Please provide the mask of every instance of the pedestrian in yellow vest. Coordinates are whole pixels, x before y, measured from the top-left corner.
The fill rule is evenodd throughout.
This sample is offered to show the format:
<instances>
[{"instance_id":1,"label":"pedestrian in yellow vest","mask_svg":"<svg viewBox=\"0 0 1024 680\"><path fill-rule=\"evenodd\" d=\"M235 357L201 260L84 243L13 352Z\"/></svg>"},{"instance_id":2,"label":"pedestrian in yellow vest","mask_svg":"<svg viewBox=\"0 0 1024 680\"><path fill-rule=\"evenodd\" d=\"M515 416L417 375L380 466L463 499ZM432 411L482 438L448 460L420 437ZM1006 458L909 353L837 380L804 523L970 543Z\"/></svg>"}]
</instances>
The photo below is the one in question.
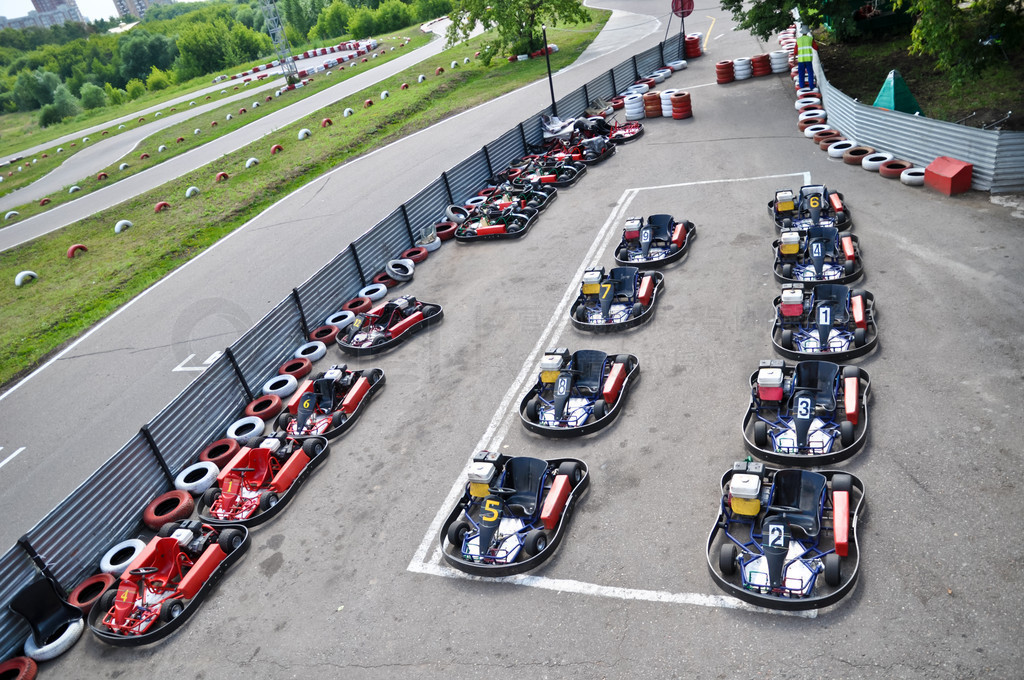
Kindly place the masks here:
<instances>
[{"instance_id":1,"label":"pedestrian in yellow vest","mask_svg":"<svg viewBox=\"0 0 1024 680\"><path fill-rule=\"evenodd\" d=\"M812 60L813 52L813 39L808 28L804 25L801 29L801 34L797 39L797 53L799 88L815 88Z\"/></svg>"}]
</instances>

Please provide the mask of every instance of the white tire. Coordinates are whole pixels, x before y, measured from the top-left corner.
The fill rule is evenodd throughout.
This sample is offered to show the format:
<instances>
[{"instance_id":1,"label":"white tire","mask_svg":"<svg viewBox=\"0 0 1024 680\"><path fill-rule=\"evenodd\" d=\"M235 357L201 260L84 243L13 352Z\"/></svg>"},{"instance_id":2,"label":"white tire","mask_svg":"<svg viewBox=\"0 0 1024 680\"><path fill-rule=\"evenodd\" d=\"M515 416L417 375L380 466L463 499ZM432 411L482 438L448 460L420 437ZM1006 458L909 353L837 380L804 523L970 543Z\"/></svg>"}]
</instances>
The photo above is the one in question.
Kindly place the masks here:
<instances>
[{"instance_id":1,"label":"white tire","mask_svg":"<svg viewBox=\"0 0 1024 680\"><path fill-rule=\"evenodd\" d=\"M115 225L114 229L115 233L121 233L127 229L133 226L132 222L128 220L119 220Z\"/></svg>"},{"instance_id":2,"label":"white tire","mask_svg":"<svg viewBox=\"0 0 1024 680\"><path fill-rule=\"evenodd\" d=\"M311 130L304 128L299 131L297 136L299 140L303 140L311 136Z\"/></svg>"},{"instance_id":3,"label":"white tire","mask_svg":"<svg viewBox=\"0 0 1024 680\"><path fill-rule=\"evenodd\" d=\"M314 362L324 357L326 353L326 346L323 342L317 341L302 344L297 350L292 357L297 359L306 358Z\"/></svg>"},{"instance_id":4,"label":"white tire","mask_svg":"<svg viewBox=\"0 0 1024 680\"><path fill-rule=\"evenodd\" d=\"M119 166L119 170L123 170L121 171L128 169L130 166L126 163L121 163Z\"/></svg>"},{"instance_id":5,"label":"white tire","mask_svg":"<svg viewBox=\"0 0 1024 680\"><path fill-rule=\"evenodd\" d=\"M436 237L432 240L425 243L418 244L422 247L429 252L433 252L441 248L442 243L441 239L435 236Z\"/></svg>"},{"instance_id":6,"label":"white tire","mask_svg":"<svg viewBox=\"0 0 1024 680\"><path fill-rule=\"evenodd\" d=\"M677 60L668 63L667 65L674 71L682 70L687 68L687 62L684 60Z\"/></svg>"},{"instance_id":7,"label":"white tire","mask_svg":"<svg viewBox=\"0 0 1024 680\"><path fill-rule=\"evenodd\" d=\"M420 74L417 79L417 82L421 83L425 81L427 76Z\"/></svg>"},{"instance_id":8,"label":"white tire","mask_svg":"<svg viewBox=\"0 0 1024 680\"><path fill-rule=\"evenodd\" d=\"M36 272L29 270L24 270L17 274L15 278L15 283L16 287L21 287L25 283L39 278Z\"/></svg>"},{"instance_id":9,"label":"white tire","mask_svg":"<svg viewBox=\"0 0 1024 680\"><path fill-rule=\"evenodd\" d=\"M646 117L642 109L639 113L629 113L627 112L625 117L627 121L634 121L643 119Z\"/></svg>"},{"instance_id":10,"label":"white tire","mask_svg":"<svg viewBox=\"0 0 1024 680\"><path fill-rule=\"evenodd\" d=\"M827 114L825 110L821 109L813 109L800 113L798 117L799 122L808 118L822 118L827 119Z\"/></svg>"},{"instance_id":11,"label":"white tire","mask_svg":"<svg viewBox=\"0 0 1024 680\"><path fill-rule=\"evenodd\" d=\"M25 655L37 662L46 661L56 658L70 649L80 639L85 627L83 616L67 625L63 633L51 643L40 646L36 645L34 634L29 635L24 645L24 651Z\"/></svg>"},{"instance_id":12,"label":"white tire","mask_svg":"<svg viewBox=\"0 0 1024 680\"><path fill-rule=\"evenodd\" d=\"M197 135L201 133L201 129L197 128L195 129L194 130L194 135Z\"/></svg>"},{"instance_id":13,"label":"white tire","mask_svg":"<svg viewBox=\"0 0 1024 680\"><path fill-rule=\"evenodd\" d=\"M354 320L356 316L354 312L347 310L330 315L325 321L325 325L331 325L335 326L341 330L348 327Z\"/></svg>"},{"instance_id":14,"label":"white tire","mask_svg":"<svg viewBox=\"0 0 1024 680\"><path fill-rule=\"evenodd\" d=\"M808 138L813 138L814 135L820 132L831 129L827 124L814 124L816 125L811 125L805 128L803 132L804 136Z\"/></svg>"},{"instance_id":15,"label":"white tire","mask_svg":"<svg viewBox=\"0 0 1024 680\"><path fill-rule=\"evenodd\" d=\"M836 142L827 147L827 151L830 158L842 158L845 152L858 144L855 140L845 140L843 141Z\"/></svg>"},{"instance_id":16,"label":"white tire","mask_svg":"<svg viewBox=\"0 0 1024 680\"><path fill-rule=\"evenodd\" d=\"M245 167L248 169L254 166L259 164L259 160L258 159L254 157L250 157L245 163Z\"/></svg>"},{"instance_id":17,"label":"white tire","mask_svg":"<svg viewBox=\"0 0 1024 680\"><path fill-rule=\"evenodd\" d=\"M185 468L176 476L174 484L176 489L187 492L195 496L201 495L215 483L220 470L216 464L208 461L191 464ZM256 418L259 423L260 430L255 434L262 434L263 423L260 419Z\"/></svg>"},{"instance_id":18,"label":"white tire","mask_svg":"<svg viewBox=\"0 0 1024 680\"><path fill-rule=\"evenodd\" d=\"M465 201L464 206L468 208L471 207L475 207L487 202L488 197L484 196L475 196Z\"/></svg>"},{"instance_id":19,"label":"white tire","mask_svg":"<svg viewBox=\"0 0 1024 680\"><path fill-rule=\"evenodd\" d=\"M381 92L380 96L381 100L385 99L389 96L389 92L386 90Z\"/></svg>"},{"instance_id":20,"label":"white tire","mask_svg":"<svg viewBox=\"0 0 1024 680\"><path fill-rule=\"evenodd\" d=\"M116 544L105 553L100 562L100 572L120 575L135 559L138 555L145 548L146 543L139 539L132 538ZM127 559L122 555L120 553L127 554Z\"/></svg>"},{"instance_id":21,"label":"white tire","mask_svg":"<svg viewBox=\"0 0 1024 680\"><path fill-rule=\"evenodd\" d=\"M13 210L6 212L4 219L6 221L11 219L12 218L20 216L20 212Z\"/></svg>"},{"instance_id":22,"label":"white tire","mask_svg":"<svg viewBox=\"0 0 1024 680\"><path fill-rule=\"evenodd\" d=\"M346 108L343 113L343 117L348 117L354 114L354 110L350 108Z\"/></svg>"},{"instance_id":23,"label":"white tire","mask_svg":"<svg viewBox=\"0 0 1024 680\"><path fill-rule=\"evenodd\" d=\"M900 181L904 184L910 186L920 186L924 184L925 170L922 168L910 168L903 171L900 176Z\"/></svg>"},{"instance_id":24,"label":"white tire","mask_svg":"<svg viewBox=\"0 0 1024 680\"><path fill-rule=\"evenodd\" d=\"M372 301L377 301L386 297L388 289L386 285L382 284L370 284L360 290L357 295L368 298Z\"/></svg>"},{"instance_id":25,"label":"white tire","mask_svg":"<svg viewBox=\"0 0 1024 680\"><path fill-rule=\"evenodd\" d=\"M166 145L160 145L158 148L158 152L165 152L167 149Z\"/></svg>"},{"instance_id":26,"label":"white tire","mask_svg":"<svg viewBox=\"0 0 1024 680\"><path fill-rule=\"evenodd\" d=\"M185 194L186 198L190 198L201 193L197 186L191 186L187 189Z\"/></svg>"},{"instance_id":27,"label":"white tire","mask_svg":"<svg viewBox=\"0 0 1024 680\"><path fill-rule=\"evenodd\" d=\"M283 399L293 393L297 387L297 380L294 376L288 375L278 375L272 377L263 384L261 392L265 395L277 395Z\"/></svg>"},{"instance_id":28,"label":"white tire","mask_svg":"<svg viewBox=\"0 0 1024 680\"><path fill-rule=\"evenodd\" d=\"M70 187L68 193L71 194L79 191L82 189L78 186L76 185L72 185L74 186Z\"/></svg>"},{"instance_id":29,"label":"white tire","mask_svg":"<svg viewBox=\"0 0 1024 680\"><path fill-rule=\"evenodd\" d=\"M805 106L810 105L816 105L821 108L822 104L821 98L817 96L809 96L807 97L802 97L797 99L795 103L794 108L798 111Z\"/></svg>"},{"instance_id":30,"label":"white tire","mask_svg":"<svg viewBox=\"0 0 1024 680\"><path fill-rule=\"evenodd\" d=\"M385 272L393 279L400 282L406 282L412 280L414 274L415 264L411 260L405 259L395 259L387 262L385 266Z\"/></svg>"},{"instance_id":31,"label":"white tire","mask_svg":"<svg viewBox=\"0 0 1024 680\"><path fill-rule=\"evenodd\" d=\"M816 88L800 88L796 90L797 98L811 98L816 97L820 98L820 91Z\"/></svg>"},{"instance_id":32,"label":"white tire","mask_svg":"<svg viewBox=\"0 0 1024 680\"><path fill-rule=\"evenodd\" d=\"M451 68L457 68L459 65L457 61L452 61L451 64Z\"/></svg>"},{"instance_id":33,"label":"white tire","mask_svg":"<svg viewBox=\"0 0 1024 680\"><path fill-rule=\"evenodd\" d=\"M226 437L238 441L262 434L264 425L263 421L258 416L248 416L240 419L231 424L226 431Z\"/></svg>"},{"instance_id":34,"label":"white tire","mask_svg":"<svg viewBox=\"0 0 1024 680\"><path fill-rule=\"evenodd\" d=\"M447 207L445 213L447 219L456 223L461 224L469 217L469 211L463 206L453 204Z\"/></svg>"},{"instance_id":35,"label":"white tire","mask_svg":"<svg viewBox=\"0 0 1024 680\"><path fill-rule=\"evenodd\" d=\"M882 164L892 160L895 158L894 154L887 152L877 152L864 157L861 164L863 169L874 172L878 172Z\"/></svg>"}]
</instances>

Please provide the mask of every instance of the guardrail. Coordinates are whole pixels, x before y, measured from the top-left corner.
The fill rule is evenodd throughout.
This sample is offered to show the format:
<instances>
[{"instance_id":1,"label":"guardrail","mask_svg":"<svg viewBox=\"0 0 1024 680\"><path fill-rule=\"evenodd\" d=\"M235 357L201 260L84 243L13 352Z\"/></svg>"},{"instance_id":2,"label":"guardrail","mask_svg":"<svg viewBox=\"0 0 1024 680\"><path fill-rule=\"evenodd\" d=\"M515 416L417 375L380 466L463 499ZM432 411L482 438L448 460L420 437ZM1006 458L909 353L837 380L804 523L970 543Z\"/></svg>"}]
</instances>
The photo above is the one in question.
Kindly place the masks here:
<instances>
[{"instance_id":1,"label":"guardrail","mask_svg":"<svg viewBox=\"0 0 1024 680\"><path fill-rule=\"evenodd\" d=\"M495 174L543 140L540 117L553 112L549 106L498 137L449 170L354 241L287 296L228 348L114 455L0 557L0 659L18 653L30 631L20 616L11 613L6 606L17 592L42 572L56 579L66 590L97 570L100 557L113 544L141 533L141 516L149 501L172 488L175 474L196 460L205 445L224 436L224 431L309 334L385 267L385 263L416 243L420 236L443 217L446 206L471 198ZM556 102L555 107L560 117L578 117L593 98L608 98L668 61L683 58L683 36L679 34L626 60Z\"/></svg>"},{"instance_id":2,"label":"guardrail","mask_svg":"<svg viewBox=\"0 0 1024 680\"><path fill-rule=\"evenodd\" d=\"M920 166L926 166L939 156L949 156L973 165L972 188L997 193L1024 191L1024 131L986 130L879 108L859 102L831 86L815 53L815 69L822 98L828 113L828 124L860 144L865 144L893 153L899 158L911 161Z\"/></svg>"}]
</instances>

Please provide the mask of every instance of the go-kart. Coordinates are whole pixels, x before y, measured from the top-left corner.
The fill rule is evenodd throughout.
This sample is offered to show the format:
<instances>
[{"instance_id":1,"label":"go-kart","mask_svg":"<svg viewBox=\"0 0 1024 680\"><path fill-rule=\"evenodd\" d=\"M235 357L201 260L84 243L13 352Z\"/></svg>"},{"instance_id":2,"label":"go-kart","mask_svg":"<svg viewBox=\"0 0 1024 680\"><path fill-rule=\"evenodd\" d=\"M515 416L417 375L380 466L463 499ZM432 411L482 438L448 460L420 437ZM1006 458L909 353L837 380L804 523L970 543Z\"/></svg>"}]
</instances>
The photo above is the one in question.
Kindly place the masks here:
<instances>
[{"instance_id":1,"label":"go-kart","mask_svg":"<svg viewBox=\"0 0 1024 680\"><path fill-rule=\"evenodd\" d=\"M623 266L634 266L643 269L658 268L679 260L688 250L697 233L696 225L686 220L677 223L672 215L656 214L648 217L646 221L641 217L634 217L627 219L621 240L615 251L615 262Z\"/></svg>"},{"instance_id":2,"label":"go-kart","mask_svg":"<svg viewBox=\"0 0 1024 680\"><path fill-rule=\"evenodd\" d=\"M639 360L632 354L610 356L598 350L581 350L571 353L565 348L554 348L547 351L540 360L540 374L537 382L520 403L519 412L524 426L530 431L550 437L565 438L591 434L608 425L619 413L630 388L639 378Z\"/></svg>"},{"instance_id":3,"label":"go-kart","mask_svg":"<svg viewBox=\"0 0 1024 680\"><path fill-rule=\"evenodd\" d=\"M774 278L781 283L800 282L812 285L822 282L842 284L853 282L864 274L857 236L850 234L840 235L836 227L815 226L803 230L791 229L782 231L779 238L772 244L776 254L774 266Z\"/></svg>"},{"instance_id":4,"label":"go-kart","mask_svg":"<svg viewBox=\"0 0 1024 680\"><path fill-rule=\"evenodd\" d=\"M464 493L440 528L440 544L443 557L450 565L464 572L484 576L506 576L524 572L540 565L553 555L562 539L576 503L585 495L589 484L588 468L582 461L570 458L544 460L528 457L513 457L481 450L473 456Z\"/></svg>"},{"instance_id":5,"label":"go-kart","mask_svg":"<svg viewBox=\"0 0 1024 680\"><path fill-rule=\"evenodd\" d=\"M213 587L225 573L248 549L250 541L247 529L239 524L214 527L192 519L165 524L121 575L118 586L105 592L88 615L90 628L100 640L116 646L135 646L152 643L167 636L180 626L196 611Z\"/></svg>"},{"instance_id":6,"label":"go-kart","mask_svg":"<svg viewBox=\"0 0 1024 680\"><path fill-rule=\"evenodd\" d=\"M395 347L419 331L440 321L443 317L443 308L439 305L420 301L411 295L397 298L381 304L367 312L357 315L344 333L337 336L337 344L343 352L356 356L375 354Z\"/></svg>"},{"instance_id":7,"label":"go-kart","mask_svg":"<svg viewBox=\"0 0 1024 680\"><path fill-rule=\"evenodd\" d=\"M557 187L544 185L536 186L531 184L519 185L506 181L496 185L486 187L479 192L476 198L470 199L464 209L465 214L460 221L458 213L452 216L455 222L463 221L469 217L474 209L479 209L484 206L497 208L503 210L510 207L515 211L528 207L543 212L557 196ZM451 210L456 210L458 206L452 206Z\"/></svg>"},{"instance_id":8,"label":"go-kart","mask_svg":"<svg viewBox=\"0 0 1024 680\"><path fill-rule=\"evenodd\" d=\"M768 203L768 211L778 229L793 229L804 230L812 226L831 226L843 231L853 227L850 209L843 203L843 194L836 192L831 192L823 185L805 185L795 194L790 190L776 190L775 198Z\"/></svg>"},{"instance_id":9,"label":"go-kart","mask_svg":"<svg viewBox=\"0 0 1024 680\"><path fill-rule=\"evenodd\" d=\"M525 187L530 185L537 186L552 186L558 188L567 188L572 186L587 172L587 165L579 161L556 161L534 155L527 155L511 164L507 169L499 173L492 179L492 183L510 182L515 185Z\"/></svg>"},{"instance_id":10,"label":"go-kart","mask_svg":"<svg viewBox=\"0 0 1024 680\"><path fill-rule=\"evenodd\" d=\"M533 207L516 207L512 205L502 208L485 205L480 206L455 229L455 240L463 243L484 240L515 239L524 236L536 220L539 213L538 209Z\"/></svg>"},{"instance_id":11,"label":"go-kart","mask_svg":"<svg viewBox=\"0 0 1024 680\"><path fill-rule=\"evenodd\" d=\"M841 284L820 284L808 289L801 283L783 284L781 295L774 300L776 315L772 330L772 341L777 352L788 358L797 360L820 357L836 361L844 361L867 354L877 346L877 331L873 311L874 295L861 289L853 290Z\"/></svg>"},{"instance_id":12,"label":"go-kart","mask_svg":"<svg viewBox=\"0 0 1024 680\"><path fill-rule=\"evenodd\" d=\"M386 379L383 371L377 368L352 371L345 365L333 365L330 369L302 382L288 402L286 410L278 416L276 424L288 437L299 438L310 436L322 436L329 439L339 436L352 425L370 401L385 384Z\"/></svg>"},{"instance_id":13,"label":"go-kart","mask_svg":"<svg viewBox=\"0 0 1024 680\"><path fill-rule=\"evenodd\" d=\"M867 404L871 381L866 372L856 366L836 364L828 361L806 360L789 366L782 360L762 360L757 371L750 376L751 401L743 422L743 434L747 448L758 457L774 463L801 466L816 466L832 464L850 458L864 445L868 422Z\"/></svg>"},{"instance_id":14,"label":"go-kart","mask_svg":"<svg viewBox=\"0 0 1024 680\"><path fill-rule=\"evenodd\" d=\"M569 310L573 326L581 330L603 332L628 329L648 321L653 314L654 306L664 281L664 276L661 272L641 273L637 267L615 267L606 273L604 268L587 270L583 276L580 295Z\"/></svg>"},{"instance_id":15,"label":"go-kart","mask_svg":"<svg viewBox=\"0 0 1024 680\"><path fill-rule=\"evenodd\" d=\"M202 521L214 526L235 524L253 527L266 522L282 510L309 475L329 454L328 438L316 436L305 438L301 441L283 435L251 438L219 473L215 483L203 494L200 515Z\"/></svg>"},{"instance_id":16,"label":"go-kart","mask_svg":"<svg viewBox=\"0 0 1024 680\"><path fill-rule=\"evenodd\" d=\"M860 559L856 525L864 504L865 489L860 479L847 473L829 470L819 472L797 469L777 469L765 467L761 462L737 462L722 478L722 493L719 513L707 543L708 568L715 583L729 594L756 605L781 610L806 610L826 607L839 601L851 591L857 579Z\"/></svg>"}]
</instances>

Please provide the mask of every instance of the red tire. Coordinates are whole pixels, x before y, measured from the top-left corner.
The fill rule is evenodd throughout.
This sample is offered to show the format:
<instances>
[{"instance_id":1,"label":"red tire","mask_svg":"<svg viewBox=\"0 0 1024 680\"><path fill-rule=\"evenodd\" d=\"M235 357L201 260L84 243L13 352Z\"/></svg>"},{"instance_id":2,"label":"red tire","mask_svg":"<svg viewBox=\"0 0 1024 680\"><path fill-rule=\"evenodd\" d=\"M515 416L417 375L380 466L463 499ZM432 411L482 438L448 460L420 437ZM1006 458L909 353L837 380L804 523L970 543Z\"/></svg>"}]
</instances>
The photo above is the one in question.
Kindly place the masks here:
<instances>
[{"instance_id":1,"label":"red tire","mask_svg":"<svg viewBox=\"0 0 1024 680\"><path fill-rule=\"evenodd\" d=\"M356 314L367 312L373 307L372 302L368 297L360 296L352 299L347 302L341 307L341 311L350 311Z\"/></svg>"},{"instance_id":2,"label":"red tire","mask_svg":"<svg viewBox=\"0 0 1024 680\"><path fill-rule=\"evenodd\" d=\"M244 416L249 417L255 416L265 421L274 418L282 411L284 406L280 397L276 395L265 395L257 398L248 404L244 411Z\"/></svg>"},{"instance_id":3,"label":"red tire","mask_svg":"<svg viewBox=\"0 0 1024 680\"><path fill-rule=\"evenodd\" d=\"M903 171L913 167L912 162L895 159L883 163L879 168L879 174L884 177L892 179L899 179Z\"/></svg>"},{"instance_id":4,"label":"red tire","mask_svg":"<svg viewBox=\"0 0 1024 680\"><path fill-rule=\"evenodd\" d=\"M150 157L148 153L142 153L140 156L140 160L145 160L149 158Z\"/></svg>"},{"instance_id":5,"label":"red tire","mask_svg":"<svg viewBox=\"0 0 1024 680\"><path fill-rule=\"evenodd\" d=\"M218 466L222 470L238 452L241 448L239 442L232 438L224 438L216 441L207 446L199 455L199 462L211 462Z\"/></svg>"},{"instance_id":6,"label":"red tire","mask_svg":"<svg viewBox=\"0 0 1024 680\"><path fill-rule=\"evenodd\" d=\"M455 222L442 222L435 225L437 236L443 241L453 238L458 226Z\"/></svg>"},{"instance_id":7,"label":"red tire","mask_svg":"<svg viewBox=\"0 0 1024 680\"><path fill-rule=\"evenodd\" d=\"M333 125L333 121L329 118L324 118L321 123L321 127L324 128Z\"/></svg>"},{"instance_id":8,"label":"red tire","mask_svg":"<svg viewBox=\"0 0 1024 680\"><path fill-rule=\"evenodd\" d=\"M50 203L51 199L47 197L40 200L39 203L40 206L44 206Z\"/></svg>"},{"instance_id":9,"label":"red tire","mask_svg":"<svg viewBox=\"0 0 1024 680\"><path fill-rule=\"evenodd\" d=\"M311 372L312 364L308 358L302 358L292 359L284 363L278 370L278 375L291 375L298 380Z\"/></svg>"},{"instance_id":10,"label":"red tire","mask_svg":"<svg viewBox=\"0 0 1024 680\"><path fill-rule=\"evenodd\" d=\"M833 135L835 136L825 137L818 142L820 150L827 150L829 146L833 143L840 141L844 141L847 139L841 135Z\"/></svg>"},{"instance_id":11,"label":"red tire","mask_svg":"<svg viewBox=\"0 0 1024 680\"><path fill-rule=\"evenodd\" d=\"M816 144L820 143L824 138L839 135L839 131L834 129L827 129L829 130L824 130L815 134L812 139Z\"/></svg>"},{"instance_id":12,"label":"red tire","mask_svg":"<svg viewBox=\"0 0 1024 680\"><path fill-rule=\"evenodd\" d=\"M867 146L854 146L846 151L843 156L843 162L852 165L861 165L863 158L876 152L875 148Z\"/></svg>"},{"instance_id":13,"label":"red tire","mask_svg":"<svg viewBox=\"0 0 1024 680\"><path fill-rule=\"evenodd\" d=\"M334 342L340 330L337 326L331 325L325 325L320 327L319 327L310 332L309 337L309 341L321 341L328 345Z\"/></svg>"},{"instance_id":14,"label":"red tire","mask_svg":"<svg viewBox=\"0 0 1024 680\"><path fill-rule=\"evenodd\" d=\"M97 176L97 180L104 180L108 179L108 174L105 172L99 172Z\"/></svg>"},{"instance_id":15,"label":"red tire","mask_svg":"<svg viewBox=\"0 0 1024 680\"><path fill-rule=\"evenodd\" d=\"M182 137L178 137L176 140L176 143L182 143L186 140Z\"/></svg>"},{"instance_id":16,"label":"red tire","mask_svg":"<svg viewBox=\"0 0 1024 680\"><path fill-rule=\"evenodd\" d=\"M380 272L371 279L371 284L382 284L389 288L396 286L399 282L393 279L384 272Z\"/></svg>"},{"instance_id":17,"label":"red tire","mask_svg":"<svg viewBox=\"0 0 1024 680\"><path fill-rule=\"evenodd\" d=\"M78 251L87 252L88 248L83 244L73 244L67 251L67 255L68 259L73 259Z\"/></svg>"},{"instance_id":18,"label":"red tire","mask_svg":"<svg viewBox=\"0 0 1024 680\"><path fill-rule=\"evenodd\" d=\"M194 508L194 500L189 492L177 489L160 495L149 504L143 514L143 523L152 530L157 531L166 523L182 520L190 517Z\"/></svg>"},{"instance_id":19,"label":"red tire","mask_svg":"<svg viewBox=\"0 0 1024 680\"><path fill-rule=\"evenodd\" d=\"M413 247L401 253L400 258L412 260L415 263L419 263L427 259L429 253L425 248L419 247Z\"/></svg>"},{"instance_id":20,"label":"red tire","mask_svg":"<svg viewBox=\"0 0 1024 680\"><path fill-rule=\"evenodd\" d=\"M83 615L89 613L95 603L102 595L108 589L118 580L113 574L99 573L84 580L71 592L68 598L68 602L82 611ZM1 672L0 678L5 677Z\"/></svg>"},{"instance_id":21,"label":"red tire","mask_svg":"<svg viewBox=\"0 0 1024 680\"><path fill-rule=\"evenodd\" d=\"M7 680L35 680L38 668L36 662L31 658L24 656L20 656L8 660L0 664L0 675Z\"/></svg>"},{"instance_id":22,"label":"red tire","mask_svg":"<svg viewBox=\"0 0 1024 680\"><path fill-rule=\"evenodd\" d=\"M156 204L154 212L158 213L162 211L171 207L169 203L165 201L161 201Z\"/></svg>"},{"instance_id":23,"label":"red tire","mask_svg":"<svg viewBox=\"0 0 1024 680\"><path fill-rule=\"evenodd\" d=\"M273 155L277 153L278 152L283 151L283 147L279 144L276 144L271 147L271 154Z\"/></svg>"},{"instance_id":24,"label":"red tire","mask_svg":"<svg viewBox=\"0 0 1024 680\"><path fill-rule=\"evenodd\" d=\"M219 182L222 181L226 180L230 177L229 176L226 172L218 172L215 177L215 181Z\"/></svg>"}]
</instances>

